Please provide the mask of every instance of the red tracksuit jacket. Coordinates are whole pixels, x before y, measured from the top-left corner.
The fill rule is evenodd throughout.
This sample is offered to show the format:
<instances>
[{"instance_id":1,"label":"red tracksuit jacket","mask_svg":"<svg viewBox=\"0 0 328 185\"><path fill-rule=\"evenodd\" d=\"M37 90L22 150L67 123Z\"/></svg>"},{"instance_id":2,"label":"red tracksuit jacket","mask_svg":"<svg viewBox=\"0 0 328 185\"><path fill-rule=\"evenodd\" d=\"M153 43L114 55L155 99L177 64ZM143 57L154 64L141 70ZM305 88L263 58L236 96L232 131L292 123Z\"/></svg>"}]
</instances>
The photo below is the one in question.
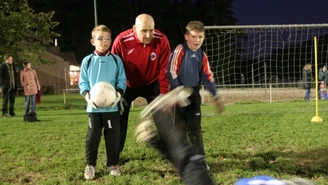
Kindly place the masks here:
<instances>
[{"instance_id":1,"label":"red tracksuit jacket","mask_svg":"<svg viewBox=\"0 0 328 185\"><path fill-rule=\"evenodd\" d=\"M168 91L169 82L166 76L166 70L171 50L170 45L167 38L164 34L157 30L154 31L154 36L150 44L144 44L139 41L132 28L125 31L118 35L113 43L111 52L116 55L120 56L124 64L127 80L127 86L131 88L139 88L144 87L152 83L157 80L159 80L160 90L160 94L166 94Z\"/></svg>"}]
</instances>

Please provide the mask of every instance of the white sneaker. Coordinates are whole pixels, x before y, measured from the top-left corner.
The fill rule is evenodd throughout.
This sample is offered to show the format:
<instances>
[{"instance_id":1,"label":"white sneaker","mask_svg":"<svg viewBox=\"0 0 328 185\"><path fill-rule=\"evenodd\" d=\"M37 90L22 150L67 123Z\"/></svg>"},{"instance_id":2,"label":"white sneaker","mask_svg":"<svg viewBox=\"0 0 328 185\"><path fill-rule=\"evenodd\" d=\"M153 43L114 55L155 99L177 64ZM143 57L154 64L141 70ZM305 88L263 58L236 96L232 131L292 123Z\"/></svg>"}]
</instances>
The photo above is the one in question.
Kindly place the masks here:
<instances>
[{"instance_id":1,"label":"white sneaker","mask_svg":"<svg viewBox=\"0 0 328 185\"><path fill-rule=\"evenodd\" d=\"M94 178L95 174L95 167L91 165L86 165L85 172L84 171L84 176L86 180L90 180Z\"/></svg>"},{"instance_id":2,"label":"white sneaker","mask_svg":"<svg viewBox=\"0 0 328 185\"><path fill-rule=\"evenodd\" d=\"M120 176L121 174L119 169L117 165L113 166L108 167L108 169L110 173L110 175L116 176Z\"/></svg>"}]
</instances>

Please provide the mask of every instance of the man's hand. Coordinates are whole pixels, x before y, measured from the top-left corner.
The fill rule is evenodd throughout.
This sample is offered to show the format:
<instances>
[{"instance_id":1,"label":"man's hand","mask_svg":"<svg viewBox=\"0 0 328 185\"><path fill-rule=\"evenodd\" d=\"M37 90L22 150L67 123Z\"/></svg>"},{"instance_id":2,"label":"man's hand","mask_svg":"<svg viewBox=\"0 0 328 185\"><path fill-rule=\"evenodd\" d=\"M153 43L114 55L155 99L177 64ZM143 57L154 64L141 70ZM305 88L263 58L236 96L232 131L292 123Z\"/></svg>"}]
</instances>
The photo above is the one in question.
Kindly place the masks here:
<instances>
[{"instance_id":1,"label":"man's hand","mask_svg":"<svg viewBox=\"0 0 328 185\"><path fill-rule=\"evenodd\" d=\"M219 98L218 98L215 100L216 110L218 114L222 113L224 109L224 105L223 101Z\"/></svg>"},{"instance_id":2,"label":"man's hand","mask_svg":"<svg viewBox=\"0 0 328 185\"><path fill-rule=\"evenodd\" d=\"M122 97L120 93L116 91L116 98L112 105L113 108L115 105L119 104L120 100L121 102ZM120 105L118 105L118 106L119 106Z\"/></svg>"}]
</instances>

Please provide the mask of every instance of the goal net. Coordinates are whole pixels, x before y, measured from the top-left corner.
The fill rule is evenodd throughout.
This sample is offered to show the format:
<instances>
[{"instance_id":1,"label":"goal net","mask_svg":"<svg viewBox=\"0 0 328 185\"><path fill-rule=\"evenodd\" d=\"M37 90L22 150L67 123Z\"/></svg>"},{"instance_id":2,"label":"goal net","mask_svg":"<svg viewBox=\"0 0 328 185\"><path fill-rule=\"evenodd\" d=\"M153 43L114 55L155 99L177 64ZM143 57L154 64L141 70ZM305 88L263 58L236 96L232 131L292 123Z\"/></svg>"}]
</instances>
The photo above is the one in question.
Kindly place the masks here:
<instances>
[{"instance_id":1,"label":"goal net","mask_svg":"<svg viewBox=\"0 0 328 185\"><path fill-rule=\"evenodd\" d=\"M300 83L302 79L302 70L305 64L311 63L314 71L315 67L314 37L317 37L317 53L318 69L328 62L328 24L314 24L296 25L269 25L247 26L206 26L206 37L202 48L208 56L212 70L219 87L228 88L255 87L266 87L270 82L273 86L280 87L297 87Z\"/></svg>"}]
</instances>

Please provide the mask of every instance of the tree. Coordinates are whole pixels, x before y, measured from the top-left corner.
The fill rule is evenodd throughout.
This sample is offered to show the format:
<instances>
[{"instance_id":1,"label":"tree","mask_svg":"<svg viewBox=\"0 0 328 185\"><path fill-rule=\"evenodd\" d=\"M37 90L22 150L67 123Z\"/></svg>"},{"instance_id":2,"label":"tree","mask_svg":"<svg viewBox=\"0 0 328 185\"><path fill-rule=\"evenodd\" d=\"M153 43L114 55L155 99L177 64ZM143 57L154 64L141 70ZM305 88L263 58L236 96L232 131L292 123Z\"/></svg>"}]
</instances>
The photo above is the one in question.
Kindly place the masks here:
<instances>
[{"instance_id":1,"label":"tree","mask_svg":"<svg viewBox=\"0 0 328 185\"><path fill-rule=\"evenodd\" d=\"M20 64L26 61L32 61L35 63L48 63L39 54L44 51L48 45L53 42L52 38L61 36L54 32L54 28L58 25L58 22L53 22L52 18L55 12L51 11L47 13L41 12L37 14L29 6L27 0L2 0L0 4L0 54L9 53L19 60L15 64Z\"/></svg>"}]
</instances>

